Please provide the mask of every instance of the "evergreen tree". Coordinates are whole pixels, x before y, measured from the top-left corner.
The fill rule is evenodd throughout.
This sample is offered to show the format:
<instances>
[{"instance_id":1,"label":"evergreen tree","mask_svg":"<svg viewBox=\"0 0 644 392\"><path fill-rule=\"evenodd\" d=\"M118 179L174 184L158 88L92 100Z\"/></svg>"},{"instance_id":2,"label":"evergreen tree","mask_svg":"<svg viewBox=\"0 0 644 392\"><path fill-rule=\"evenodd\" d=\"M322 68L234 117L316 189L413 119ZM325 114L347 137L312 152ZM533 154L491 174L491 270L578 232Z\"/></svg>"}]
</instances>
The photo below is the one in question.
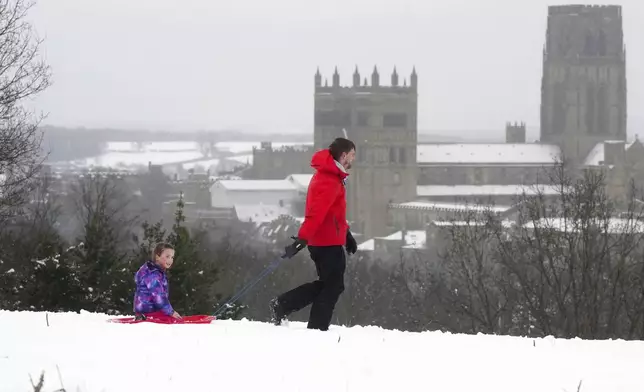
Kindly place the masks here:
<instances>
[{"instance_id":1,"label":"evergreen tree","mask_svg":"<svg viewBox=\"0 0 644 392\"><path fill-rule=\"evenodd\" d=\"M216 292L216 284L218 280L219 270L216 263L217 255L211 253L207 247L208 243L203 232L193 235L185 224L183 194L177 203L172 231L168 234L163 228L162 222L152 225L147 222L143 224L144 237L140 247L140 261L142 262L151 258L155 244L159 242L167 242L175 248L175 256L173 265L168 272L170 289L170 300L176 311L183 315L198 314L212 314L221 296ZM242 307L235 305L219 318L238 317ZM202 255L213 255L208 257Z\"/></svg>"},{"instance_id":2,"label":"evergreen tree","mask_svg":"<svg viewBox=\"0 0 644 392\"><path fill-rule=\"evenodd\" d=\"M112 178L90 177L79 181L79 194L77 209L83 222L83 231L79 239L85 246L75 248L70 252L78 278L83 285L82 308L89 311L113 314L120 314L131 311L133 278L135 265L131 263L130 250L126 248L125 243L133 219L128 217L125 208L127 202Z\"/></svg>"},{"instance_id":3,"label":"evergreen tree","mask_svg":"<svg viewBox=\"0 0 644 392\"><path fill-rule=\"evenodd\" d=\"M41 259L34 260L34 268L30 278L25 281L24 286L27 299L26 303L30 310L43 311L80 311L82 308L84 292L84 286L68 253L75 248L62 249L61 244L54 243L44 248L48 250L49 255Z\"/></svg>"},{"instance_id":4,"label":"evergreen tree","mask_svg":"<svg viewBox=\"0 0 644 392\"><path fill-rule=\"evenodd\" d=\"M52 199L39 196L48 195L41 191L36 197L23 216L14 220L10 227L6 227L0 238L0 265L7 268L0 275L0 307L12 310L58 310L62 311L79 310L80 290L81 285L68 254L69 247L53 226L59 216L59 210Z\"/></svg>"}]
</instances>

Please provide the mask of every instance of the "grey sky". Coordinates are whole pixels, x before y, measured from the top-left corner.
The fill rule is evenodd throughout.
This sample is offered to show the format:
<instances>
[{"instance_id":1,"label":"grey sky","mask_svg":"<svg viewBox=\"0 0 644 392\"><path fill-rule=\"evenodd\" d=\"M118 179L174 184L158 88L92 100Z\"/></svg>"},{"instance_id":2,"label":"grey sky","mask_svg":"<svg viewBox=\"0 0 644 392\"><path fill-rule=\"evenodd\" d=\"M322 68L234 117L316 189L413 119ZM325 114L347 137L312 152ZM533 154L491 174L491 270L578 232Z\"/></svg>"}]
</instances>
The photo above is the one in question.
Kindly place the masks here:
<instances>
[{"instance_id":1,"label":"grey sky","mask_svg":"<svg viewBox=\"0 0 644 392\"><path fill-rule=\"evenodd\" d=\"M419 74L419 129L428 130L498 129L500 134L506 120L524 120L532 127L538 127L542 49L545 37L547 5L560 3L538 0L315 0L108 0L39 0L33 14L38 32L45 38L46 56L54 71L54 85L35 102L38 109L48 113L47 124L66 126L147 128L152 129L213 129L233 127L272 132L312 132L313 104L313 78L317 65L329 81L335 64L339 67L342 83L349 83L355 64L366 77L377 63L383 81L387 83L394 64L402 76L407 78L414 64ZM642 0L624 0L611 3L624 5L625 40L627 45L629 114L631 134L643 130L644 78L644 5Z\"/></svg>"}]
</instances>

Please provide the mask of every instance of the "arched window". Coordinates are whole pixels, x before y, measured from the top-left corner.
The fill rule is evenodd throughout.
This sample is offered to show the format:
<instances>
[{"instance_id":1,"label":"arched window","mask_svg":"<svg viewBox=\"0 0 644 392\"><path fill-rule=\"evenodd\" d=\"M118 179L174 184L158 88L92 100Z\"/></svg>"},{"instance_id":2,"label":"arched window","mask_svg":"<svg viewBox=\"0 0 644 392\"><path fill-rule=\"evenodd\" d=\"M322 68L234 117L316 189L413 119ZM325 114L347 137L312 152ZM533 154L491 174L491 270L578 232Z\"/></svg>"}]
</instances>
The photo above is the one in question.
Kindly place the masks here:
<instances>
[{"instance_id":1,"label":"arched window","mask_svg":"<svg viewBox=\"0 0 644 392\"><path fill-rule=\"evenodd\" d=\"M396 172L393 177L394 183L395 185L399 185L401 182L401 178L400 174Z\"/></svg>"},{"instance_id":2,"label":"arched window","mask_svg":"<svg viewBox=\"0 0 644 392\"><path fill-rule=\"evenodd\" d=\"M600 30L599 33L597 41L597 49L596 47L599 56L606 56L607 48L607 44L606 35L604 31L605 30Z\"/></svg>"},{"instance_id":3,"label":"arched window","mask_svg":"<svg viewBox=\"0 0 644 392\"><path fill-rule=\"evenodd\" d=\"M596 54L596 47L595 40L592 33L589 31L587 31L585 37L585 41L584 48L582 54L586 56L595 56Z\"/></svg>"}]
</instances>

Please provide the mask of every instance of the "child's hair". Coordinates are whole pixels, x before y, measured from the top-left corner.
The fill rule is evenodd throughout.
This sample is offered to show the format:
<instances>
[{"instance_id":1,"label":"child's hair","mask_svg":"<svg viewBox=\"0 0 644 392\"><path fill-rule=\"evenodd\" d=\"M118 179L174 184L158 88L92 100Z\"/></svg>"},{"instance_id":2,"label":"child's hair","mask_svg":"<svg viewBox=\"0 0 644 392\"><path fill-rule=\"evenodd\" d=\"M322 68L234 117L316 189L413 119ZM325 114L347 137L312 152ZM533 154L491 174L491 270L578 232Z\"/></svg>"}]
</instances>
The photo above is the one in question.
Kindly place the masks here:
<instances>
[{"instance_id":1,"label":"child's hair","mask_svg":"<svg viewBox=\"0 0 644 392\"><path fill-rule=\"evenodd\" d=\"M174 247L168 243L163 242L157 243L153 251L152 258L155 260L156 256L160 256L166 249L170 249L174 250Z\"/></svg>"}]
</instances>

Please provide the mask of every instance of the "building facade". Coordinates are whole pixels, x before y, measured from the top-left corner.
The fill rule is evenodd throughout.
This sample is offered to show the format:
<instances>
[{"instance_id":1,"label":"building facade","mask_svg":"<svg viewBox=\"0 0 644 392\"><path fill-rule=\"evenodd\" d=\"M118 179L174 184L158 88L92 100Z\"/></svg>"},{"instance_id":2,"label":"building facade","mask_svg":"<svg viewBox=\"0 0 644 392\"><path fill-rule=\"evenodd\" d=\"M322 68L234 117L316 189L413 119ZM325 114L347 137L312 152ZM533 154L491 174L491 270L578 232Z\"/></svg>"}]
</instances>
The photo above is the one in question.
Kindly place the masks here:
<instances>
[{"instance_id":1,"label":"building facade","mask_svg":"<svg viewBox=\"0 0 644 392\"><path fill-rule=\"evenodd\" d=\"M370 83L362 79L357 67L350 86L342 86L337 68L332 77L332 84L323 83L319 69L315 76L314 149L326 148L336 137L346 136L356 143L357 155L347 187L348 218L353 231L369 236L385 235L387 231L386 209L389 203L407 201L416 198L417 172L417 144L418 80L415 70L411 73L409 85L405 79L401 84L396 68L391 75L389 85L381 85L377 67L372 71Z\"/></svg>"}]
</instances>

